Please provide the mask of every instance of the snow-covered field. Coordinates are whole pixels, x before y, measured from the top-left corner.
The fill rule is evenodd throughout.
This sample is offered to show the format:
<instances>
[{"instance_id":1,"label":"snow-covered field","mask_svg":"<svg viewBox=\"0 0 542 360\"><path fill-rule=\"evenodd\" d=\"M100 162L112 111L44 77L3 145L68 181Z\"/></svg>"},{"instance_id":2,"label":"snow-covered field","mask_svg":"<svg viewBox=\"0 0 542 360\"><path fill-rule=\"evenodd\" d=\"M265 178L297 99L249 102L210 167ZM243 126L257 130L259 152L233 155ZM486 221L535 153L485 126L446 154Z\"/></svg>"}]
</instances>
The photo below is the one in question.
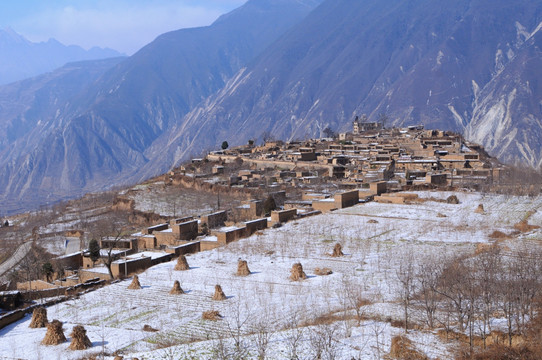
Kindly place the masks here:
<instances>
[{"instance_id":1,"label":"snow-covered field","mask_svg":"<svg viewBox=\"0 0 542 360\"><path fill-rule=\"evenodd\" d=\"M40 346L46 329L29 329L30 316L0 331L0 359L78 359L87 354L120 352L127 358L152 359L199 359L232 358L236 349L247 358L257 358L259 348L268 340L266 356L270 359L288 359L295 350L300 359L314 358L316 349L322 349L324 358L349 359L377 359L389 352L392 336L403 333L401 328L391 326L390 320L402 320L402 310L398 297L397 271L402 254L408 251L414 253L417 260L435 259L445 253L474 252L478 243L492 242L487 236L495 230L511 233L513 225L535 211L528 221L532 224L542 224L542 213L536 212L542 205L542 198L525 198L469 193L456 193L460 201L459 206L431 200L409 205L368 203L330 213L291 222L277 229L271 229L221 248L188 256L189 271L174 271L175 262L160 264L139 275L142 290L127 290L130 280L117 283L47 309L49 320L58 319L63 322L67 338L74 324L84 325L93 344L91 349L84 351L67 351L69 342L56 346ZM417 347L431 358L450 358L450 345L442 342L432 331L412 330L408 335ZM510 249L517 243L537 244L541 236L540 229L507 241ZM309 279L297 282L289 280L291 266L298 261L302 264ZM235 275L238 259L247 260L252 274L243 278ZM353 318L352 300L364 298L366 304L360 309L364 319L359 322ZM452 193L434 192L419 192L420 198L445 199ZM216 283L221 285L228 299L223 301L211 300ZM222 317L219 321L202 320L202 311L218 310ZM168 295L175 279L179 281L186 295ZM328 256L337 242L342 244L345 256L336 258ZM334 273L326 276L314 275L315 268L330 268ZM474 213L479 204L484 204L485 214ZM156 328L157 332L143 332L144 325Z\"/></svg>"},{"instance_id":2,"label":"snow-covered field","mask_svg":"<svg viewBox=\"0 0 542 360\"><path fill-rule=\"evenodd\" d=\"M155 213L164 216L173 216L177 217L192 216L196 216L216 211L219 203L223 205L232 204L238 204L241 202L233 196L226 194L215 195L201 191L173 186L165 186L163 182L158 182L150 184L138 185L131 189L128 198L135 200L136 206L136 210Z\"/></svg>"}]
</instances>

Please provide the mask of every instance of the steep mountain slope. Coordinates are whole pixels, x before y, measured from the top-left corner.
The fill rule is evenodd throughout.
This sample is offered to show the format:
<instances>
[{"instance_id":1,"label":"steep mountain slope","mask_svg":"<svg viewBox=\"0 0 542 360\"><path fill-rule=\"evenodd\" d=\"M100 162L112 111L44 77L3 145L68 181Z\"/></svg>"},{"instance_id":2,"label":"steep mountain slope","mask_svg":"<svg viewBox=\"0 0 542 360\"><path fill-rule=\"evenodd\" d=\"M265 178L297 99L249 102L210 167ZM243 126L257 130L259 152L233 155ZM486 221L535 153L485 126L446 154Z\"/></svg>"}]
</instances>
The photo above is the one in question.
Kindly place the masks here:
<instances>
[{"instance_id":1,"label":"steep mountain slope","mask_svg":"<svg viewBox=\"0 0 542 360\"><path fill-rule=\"evenodd\" d=\"M53 39L46 42L34 43L26 39L11 29L0 29L0 85L5 84L32 77L58 68L69 62L117 57L122 55L115 50L109 49L93 48L87 51L77 45L66 46Z\"/></svg>"},{"instance_id":2,"label":"steep mountain slope","mask_svg":"<svg viewBox=\"0 0 542 360\"><path fill-rule=\"evenodd\" d=\"M0 154L7 159L18 146L32 146L33 141L49 131L55 125L55 121L70 103L74 93L79 92L98 79L109 69L121 62L124 58L109 59L70 63L55 71L33 78L0 87L0 128L4 129L0 134ZM38 160L34 156L47 156L53 148L55 142L50 142L47 147L39 149L35 143L36 148L33 154L26 157L23 162L6 163L2 168L2 179L7 179L0 186L6 189L3 205L3 211L27 209L29 205L36 203L32 197L37 197L38 189L32 189L32 194L25 202L24 197L19 198L16 194L27 186L28 174L24 172ZM47 188L40 196L45 201L53 201L57 199L59 194L53 196ZM55 178L41 180L48 183L51 190L57 182Z\"/></svg>"},{"instance_id":3,"label":"steep mountain slope","mask_svg":"<svg viewBox=\"0 0 542 360\"><path fill-rule=\"evenodd\" d=\"M503 89L505 71L523 51L527 37L542 22L542 1L470 0L357 1L345 0L328 0L263 53L259 58L244 69L221 91L190 112L169 136L158 143L169 143L168 155L171 162L178 162L203 149L215 147L224 139L236 144L268 132L277 137L289 139L320 135L326 125L338 130L349 130L355 114L367 113L373 121L383 112L395 124L423 123L430 127L465 131L473 118L484 118L481 95L496 93L483 88L492 84ZM499 154L501 159L526 159L517 148L501 148L503 140L493 134L485 134L494 144L493 153ZM520 146L535 148L540 145L533 138L523 138ZM516 107L517 112L511 115L513 127L522 126L516 119L522 115L522 108ZM537 83L539 71L524 73L525 79ZM540 116L535 114L531 121L540 122ZM533 104L538 101L533 93ZM159 156L164 157L163 148Z\"/></svg>"},{"instance_id":4,"label":"steep mountain slope","mask_svg":"<svg viewBox=\"0 0 542 360\"><path fill-rule=\"evenodd\" d=\"M5 130L0 133L0 152L39 125L44 125L42 120L51 119L59 115L61 106L66 108L74 93L80 92L87 86L98 79L101 75L124 59L122 57L70 63L52 72L11 84L0 87L0 127ZM36 129L40 132L44 130Z\"/></svg>"},{"instance_id":5,"label":"steep mountain slope","mask_svg":"<svg viewBox=\"0 0 542 360\"><path fill-rule=\"evenodd\" d=\"M542 34L539 27L536 32L531 35L513 58L511 62L476 95L473 118L466 130L466 136L484 145L488 151L509 163L523 164L536 168L540 168L542 163Z\"/></svg>"},{"instance_id":6,"label":"steep mountain slope","mask_svg":"<svg viewBox=\"0 0 542 360\"><path fill-rule=\"evenodd\" d=\"M318 4L320 0L251 0L238 9L220 18L211 26L177 31L162 35L131 57L109 70L95 82L80 91L75 91L67 101L54 101L43 108L56 108L54 115L46 110L37 114L42 123L49 124L46 128L29 128L18 133L17 141L4 142L5 149L0 152L0 188L4 193L0 198L18 204L27 199L26 207L41 202L75 195L139 178L139 169L149 161L145 154L151 144L194 106L223 86L228 79L285 31L303 18Z\"/></svg>"}]
</instances>

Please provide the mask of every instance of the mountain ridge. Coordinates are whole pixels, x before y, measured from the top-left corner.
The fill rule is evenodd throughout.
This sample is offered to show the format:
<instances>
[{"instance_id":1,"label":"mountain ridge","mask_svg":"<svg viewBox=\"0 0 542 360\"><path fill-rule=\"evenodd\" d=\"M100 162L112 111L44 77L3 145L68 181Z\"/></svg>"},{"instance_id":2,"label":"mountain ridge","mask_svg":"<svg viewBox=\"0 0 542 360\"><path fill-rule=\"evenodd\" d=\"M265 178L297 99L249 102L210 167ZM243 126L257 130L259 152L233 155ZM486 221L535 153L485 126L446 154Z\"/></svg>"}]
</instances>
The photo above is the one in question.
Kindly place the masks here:
<instances>
[{"instance_id":1,"label":"mountain ridge","mask_svg":"<svg viewBox=\"0 0 542 360\"><path fill-rule=\"evenodd\" d=\"M57 69L70 62L89 60L95 60L122 56L122 54L112 49L95 47L86 50L76 45L64 45L57 40L52 38L47 41L41 42L32 42L27 39L10 28L0 29L0 85L4 85L42 74Z\"/></svg>"}]
</instances>

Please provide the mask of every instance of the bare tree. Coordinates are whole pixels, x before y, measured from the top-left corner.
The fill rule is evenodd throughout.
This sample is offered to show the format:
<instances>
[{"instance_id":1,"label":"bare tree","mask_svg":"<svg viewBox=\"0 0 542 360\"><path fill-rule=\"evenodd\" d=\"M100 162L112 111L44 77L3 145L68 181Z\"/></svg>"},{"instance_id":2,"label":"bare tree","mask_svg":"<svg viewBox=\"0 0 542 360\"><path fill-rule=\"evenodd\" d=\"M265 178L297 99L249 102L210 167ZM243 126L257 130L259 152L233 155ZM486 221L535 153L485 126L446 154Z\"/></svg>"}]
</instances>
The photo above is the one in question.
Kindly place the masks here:
<instances>
[{"instance_id":1,"label":"bare tree","mask_svg":"<svg viewBox=\"0 0 542 360\"><path fill-rule=\"evenodd\" d=\"M399 265L395 273L397 279L400 285L400 296L404 314L404 329L405 333L408 333L409 310L416 288L416 273L415 258L411 248L408 248L404 253L400 255Z\"/></svg>"},{"instance_id":2,"label":"bare tree","mask_svg":"<svg viewBox=\"0 0 542 360\"><path fill-rule=\"evenodd\" d=\"M512 344L513 325L514 311L514 305L516 298L516 284L514 277L513 267L509 265L506 265L501 272L498 273L499 289L500 289L499 296L499 307L503 312L506 318L508 338L510 347Z\"/></svg>"},{"instance_id":3,"label":"bare tree","mask_svg":"<svg viewBox=\"0 0 542 360\"><path fill-rule=\"evenodd\" d=\"M382 351L381 336L385 329L386 324L377 321L373 321L371 325L371 327L373 334L375 338L375 344L374 349L376 352L376 358L381 360L382 356Z\"/></svg>"},{"instance_id":4,"label":"bare tree","mask_svg":"<svg viewBox=\"0 0 542 360\"><path fill-rule=\"evenodd\" d=\"M480 331L480 334L483 340L483 347L486 348L486 338L488 333L491 333L491 318L496 308L496 303L495 299L498 291L498 274L502 269L502 260L500 248L496 247L493 247L488 250L480 254L473 259L473 269L476 273L476 287L479 292L479 300L481 304L482 323Z\"/></svg>"},{"instance_id":5,"label":"bare tree","mask_svg":"<svg viewBox=\"0 0 542 360\"><path fill-rule=\"evenodd\" d=\"M450 309L454 313L461 332L465 329L465 320L467 309L466 298L467 296L465 292L464 280L468 275L468 270L460 259L450 259L443 267L441 275L438 284L433 290L435 291L449 301Z\"/></svg>"},{"instance_id":6,"label":"bare tree","mask_svg":"<svg viewBox=\"0 0 542 360\"><path fill-rule=\"evenodd\" d=\"M257 318L254 322L252 326L254 330L254 342L258 355L258 360L265 360L269 343L271 339L272 334L270 330L270 319L268 309L263 309L263 311Z\"/></svg>"},{"instance_id":7,"label":"bare tree","mask_svg":"<svg viewBox=\"0 0 542 360\"><path fill-rule=\"evenodd\" d=\"M107 217L93 224L92 233L93 237L101 239L101 245L103 262L107 269L111 279L114 278L111 268L112 264L116 259L116 255L114 251L119 246L124 234L123 222L118 213L114 212Z\"/></svg>"},{"instance_id":8,"label":"bare tree","mask_svg":"<svg viewBox=\"0 0 542 360\"><path fill-rule=\"evenodd\" d=\"M433 260L427 260L418 265L416 272L416 277L418 285L419 296L424 310L427 324L431 329L435 328L436 322L436 314L441 296L435 291L439 280L441 268L437 262Z\"/></svg>"},{"instance_id":9,"label":"bare tree","mask_svg":"<svg viewBox=\"0 0 542 360\"><path fill-rule=\"evenodd\" d=\"M242 338L243 334L247 333L247 326L251 321L253 314L246 302L242 303L241 296L238 295L230 304L228 315L225 319L226 321L228 331L231 337L234 341L235 351L237 355L242 356L246 352L247 348L242 342Z\"/></svg>"},{"instance_id":10,"label":"bare tree","mask_svg":"<svg viewBox=\"0 0 542 360\"><path fill-rule=\"evenodd\" d=\"M295 360L299 359L298 352L301 341L304 334L304 329L301 325L301 311L294 311L287 320L287 328L289 331L284 340L286 344L288 355L290 360Z\"/></svg>"},{"instance_id":11,"label":"bare tree","mask_svg":"<svg viewBox=\"0 0 542 360\"><path fill-rule=\"evenodd\" d=\"M336 338L337 337L338 325L334 323L326 324L319 324L310 329L310 342L313 353L313 359L329 360L333 360L337 359L338 353Z\"/></svg>"},{"instance_id":12,"label":"bare tree","mask_svg":"<svg viewBox=\"0 0 542 360\"><path fill-rule=\"evenodd\" d=\"M363 294L366 284L366 278L362 278L357 282L358 278L353 278L345 275L342 279L342 283L339 290L340 292L339 296L346 316L346 311L352 309L356 314L357 326L359 326L364 315L363 307L367 302L367 301Z\"/></svg>"}]
</instances>

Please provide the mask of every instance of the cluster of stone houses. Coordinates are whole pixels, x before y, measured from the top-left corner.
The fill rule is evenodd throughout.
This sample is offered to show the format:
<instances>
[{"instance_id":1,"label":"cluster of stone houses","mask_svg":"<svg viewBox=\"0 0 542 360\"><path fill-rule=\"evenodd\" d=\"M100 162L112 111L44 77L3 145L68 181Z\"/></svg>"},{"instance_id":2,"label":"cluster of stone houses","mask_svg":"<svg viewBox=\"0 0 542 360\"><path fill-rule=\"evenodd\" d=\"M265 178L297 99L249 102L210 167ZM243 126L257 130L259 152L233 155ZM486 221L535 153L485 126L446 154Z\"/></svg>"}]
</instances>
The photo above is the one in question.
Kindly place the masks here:
<instances>
[{"instance_id":1,"label":"cluster of stone houses","mask_svg":"<svg viewBox=\"0 0 542 360\"><path fill-rule=\"evenodd\" d=\"M388 187L400 188L405 185L414 185L427 183L437 185L462 186L492 183L499 180L507 170L484 156L483 148L478 145L467 142L459 134L436 130L425 130L423 126L412 126L404 128L383 129L382 124L363 122L356 118L353 125L354 132L339 134L339 141L323 139L294 142L270 141L260 146L248 145L221 151L212 152L206 159L219 163L212 170L216 176L224 173L224 163L231 163L242 159L243 163L251 165L252 169L244 169L230 176L226 181L231 185L239 185L252 187L289 182L294 185L301 183L310 185L324 181L332 181L336 183L367 184L383 181L389 182Z\"/></svg>"}]
</instances>

